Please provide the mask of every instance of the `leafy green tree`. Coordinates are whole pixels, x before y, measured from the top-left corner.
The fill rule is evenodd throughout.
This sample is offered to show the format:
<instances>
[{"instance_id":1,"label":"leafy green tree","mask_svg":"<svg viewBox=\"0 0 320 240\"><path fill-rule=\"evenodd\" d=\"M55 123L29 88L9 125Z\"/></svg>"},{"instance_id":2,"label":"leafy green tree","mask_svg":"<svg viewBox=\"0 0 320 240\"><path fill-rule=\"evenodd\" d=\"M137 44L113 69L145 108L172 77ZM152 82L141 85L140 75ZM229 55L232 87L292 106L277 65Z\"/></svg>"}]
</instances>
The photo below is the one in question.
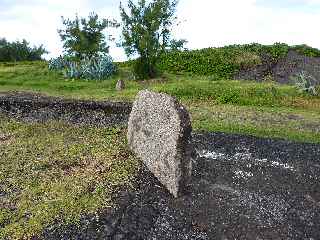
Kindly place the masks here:
<instances>
[{"instance_id":1,"label":"leafy green tree","mask_svg":"<svg viewBox=\"0 0 320 240\"><path fill-rule=\"evenodd\" d=\"M48 51L41 44L39 47L33 46L35 47L31 47L29 42L28 42L24 39L21 41L9 42L4 38L0 38L0 62L22 61L33 61L42 60L42 55L48 53Z\"/></svg>"},{"instance_id":2,"label":"leafy green tree","mask_svg":"<svg viewBox=\"0 0 320 240\"><path fill-rule=\"evenodd\" d=\"M100 20L96 13L93 12L89 14L88 19L84 18L79 18L78 16L73 20L62 18L64 29L59 29L58 32L63 43L64 48L66 53L70 56L74 57L79 60L85 56L90 58L96 56L100 54L108 53L109 47L107 44L105 35L103 32L106 28L111 27L119 27L119 24L115 20L111 20L105 19Z\"/></svg>"},{"instance_id":3,"label":"leafy green tree","mask_svg":"<svg viewBox=\"0 0 320 240\"><path fill-rule=\"evenodd\" d=\"M171 32L171 28L176 18L175 15L177 3L177 0L152 0L147 2L146 0L139 0L135 5L132 0L128 0L128 13L122 4L120 4L120 9L123 26L122 32L124 40L122 44L128 57L138 55L139 57L135 62L134 70L137 77L141 79L156 77L157 71L156 64L161 54L166 51L166 47L170 46Z\"/></svg>"},{"instance_id":4,"label":"leafy green tree","mask_svg":"<svg viewBox=\"0 0 320 240\"><path fill-rule=\"evenodd\" d=\"M178 40L172 39L170 43L169 50L172 51L180 51L187 50L187 48L185 48L185 44L189 42L185 39L182 39Z\"/></svg>"}]
</instances>

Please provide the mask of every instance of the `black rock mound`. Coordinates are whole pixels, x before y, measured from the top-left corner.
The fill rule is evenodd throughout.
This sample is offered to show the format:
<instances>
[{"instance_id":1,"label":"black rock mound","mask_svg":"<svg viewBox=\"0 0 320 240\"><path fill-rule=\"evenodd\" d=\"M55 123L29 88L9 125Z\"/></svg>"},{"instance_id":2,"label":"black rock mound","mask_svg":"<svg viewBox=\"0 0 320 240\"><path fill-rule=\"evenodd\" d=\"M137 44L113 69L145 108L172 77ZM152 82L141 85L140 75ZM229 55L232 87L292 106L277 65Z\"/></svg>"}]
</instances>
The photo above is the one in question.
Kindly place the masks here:
<instances>
[{"instance_id":1,"label":"black rock mound","mask_svg":"<svg viewBox=\"0 0 320 240\"><path fill-rule=\"evenodd\" d=\"M262 63L252 68L240 70L234 77L235 79L244 80L254 80L259 82L265 81L270 77L277 82L283 84L293 84L294 82L292 78L303 72L307 75L312 77L315 81L317 85L320 85L320 57L308 57L304 55L300 54L296 51L290 50L287 55L287 56L276 61L271 58L270 56L266 55L261 56Z\"/></svg>"}]
</instances>

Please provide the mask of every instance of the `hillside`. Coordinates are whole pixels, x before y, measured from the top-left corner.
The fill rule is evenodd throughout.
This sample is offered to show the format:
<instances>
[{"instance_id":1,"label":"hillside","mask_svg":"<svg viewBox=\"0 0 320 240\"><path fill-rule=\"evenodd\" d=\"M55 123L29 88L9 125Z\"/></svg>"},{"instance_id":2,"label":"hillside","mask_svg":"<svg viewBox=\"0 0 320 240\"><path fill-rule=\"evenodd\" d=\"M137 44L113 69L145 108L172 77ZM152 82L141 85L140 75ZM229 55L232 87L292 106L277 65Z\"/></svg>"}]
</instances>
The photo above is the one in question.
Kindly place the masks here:
<instances>
[{"instance_id":1,"label":"hillside","mask_svg":"<svg viewBox=\"0 0 320 240\"><path fill-rule=\"evenodd\" d=\"M234 45L218 48L211 48L180 52L170 52L163 56L159 65L162 70L175 73L180 72L187 72L200 75L213 76L216 78L221 78L265 81L270 79L280 83L293 84L295 78L299 73L303 72L307 75L313 77L319 85L320 79L320 50L304 45L290 46L286 44L278 43L271 45L263 45L254 43L243 45Z\"/></svg>"}]
</instances>

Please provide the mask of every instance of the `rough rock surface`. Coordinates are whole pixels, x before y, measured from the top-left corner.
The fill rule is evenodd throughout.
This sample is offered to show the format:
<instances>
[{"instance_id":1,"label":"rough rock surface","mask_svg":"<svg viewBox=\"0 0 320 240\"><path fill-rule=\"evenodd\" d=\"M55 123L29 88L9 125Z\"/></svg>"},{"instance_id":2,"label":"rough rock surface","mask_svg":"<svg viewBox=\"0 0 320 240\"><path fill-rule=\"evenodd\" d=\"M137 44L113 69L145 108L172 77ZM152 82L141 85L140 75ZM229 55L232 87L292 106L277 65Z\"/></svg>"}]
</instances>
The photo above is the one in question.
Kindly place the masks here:
<instances>
[{"instance_id":1,"label":"rough rock surface","mask_svg":"<svg viewBox=\"0 0 320 240\"><path fill-rule=\"evenodd\" d=\"M125 82L121 79L120 78L117 82L116 86L116 90L118 91L122 91L125 87Z\"/></svg>"},{"instance_id":2,"label":"rough rock surface","mask_svg":"<svg viewBox=\"0 0 320 240\"><path fill-rule=\"evenodd\" d=\"M309 76L311 76L317 81L316 84L320 85L320 57L309 57L302 55L295 51L292 50L288 52L287 56L277 61L272 60L269 56L262 56L262 63L259 65L249 69L244 69L239 71L234 77L236 79L251 80L260 81L258 82L264 81L270 76L274 80L279 83L284 84L294 84L292 77L296 76L303 71Z\"/></svg>"},{"instance_id":3,"label":"rough rock surface","mask_svg":"<svg viewBox=\"0 0 320 240\"><path fill-rule=\"evenodd\" d=\"M10 117L29 122L42 122L50 120L60 120L75 124L81 124L101 126L122 125L126 125L132 105L131 103L117 102L100 102L84 100L65 99L34 94L22 92L12 92L10 93L0 93L0 113Z\"/></svg>"},{"instance_id":4,"label":"rough rock surface","mask_svg":"<svg viewBox=\"0 0 320 240\"><path fill-rule=\"evenodd\" d=\"M168 95L144 90L139 93L133 105L128 124L128 142L130 147L167 189L176 197L181 196L185 191L191 175L191 156L192 152L191 135L191 123L189 115L186 109L174 98Z\"/></svg>"},{"instance_id":5,"label":"rough rock surface","mask_svg":"<svg viewBox=\"0 0 320 240\"><path fill-rule=\"evenodd\" d=\"M43 239L95 239L128 240L209 240L215 239L266 240L283 239L287 240L320 239L320 144L295 143L283 140L262 139L254 137L219 133L197 133L193 135L193 140L198 156L194 161L191 181L188 194L181 198L174 199L151 173L143 168L138 175L134 184L135 191L123 192L119 195L119 206L115 212L107 210L96 216L84 216L79 225L52 225L45 231Z\"/></svg>"}]
</instances>

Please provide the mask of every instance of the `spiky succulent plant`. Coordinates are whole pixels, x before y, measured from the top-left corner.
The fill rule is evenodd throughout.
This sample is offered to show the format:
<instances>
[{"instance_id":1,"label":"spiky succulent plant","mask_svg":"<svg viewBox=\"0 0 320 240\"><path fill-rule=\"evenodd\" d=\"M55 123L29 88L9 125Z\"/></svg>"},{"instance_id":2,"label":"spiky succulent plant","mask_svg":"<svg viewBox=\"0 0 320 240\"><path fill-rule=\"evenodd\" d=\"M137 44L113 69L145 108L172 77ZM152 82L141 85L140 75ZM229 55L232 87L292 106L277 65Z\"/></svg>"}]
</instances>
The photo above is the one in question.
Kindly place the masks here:
<instances>
[{"instance_id":1,"label":"spiky succulent plant","mask_svg":"<svg viewBox=\"0 0 320 240\"><path fill-rule=\"evenodd\" d=\"M99 80L104 79L109 77L116 71L116 67L113 63L112 58L108 55L104 54L104 55L95 56L91 57L84 56L80 61L71 60L70 58L66 57L60 57L53 59L49 60L49 70L62 70L65 77L73 79L73 78L80 79L78 78L87 79L94 79Z\"/></svg>"}]
</instances>

